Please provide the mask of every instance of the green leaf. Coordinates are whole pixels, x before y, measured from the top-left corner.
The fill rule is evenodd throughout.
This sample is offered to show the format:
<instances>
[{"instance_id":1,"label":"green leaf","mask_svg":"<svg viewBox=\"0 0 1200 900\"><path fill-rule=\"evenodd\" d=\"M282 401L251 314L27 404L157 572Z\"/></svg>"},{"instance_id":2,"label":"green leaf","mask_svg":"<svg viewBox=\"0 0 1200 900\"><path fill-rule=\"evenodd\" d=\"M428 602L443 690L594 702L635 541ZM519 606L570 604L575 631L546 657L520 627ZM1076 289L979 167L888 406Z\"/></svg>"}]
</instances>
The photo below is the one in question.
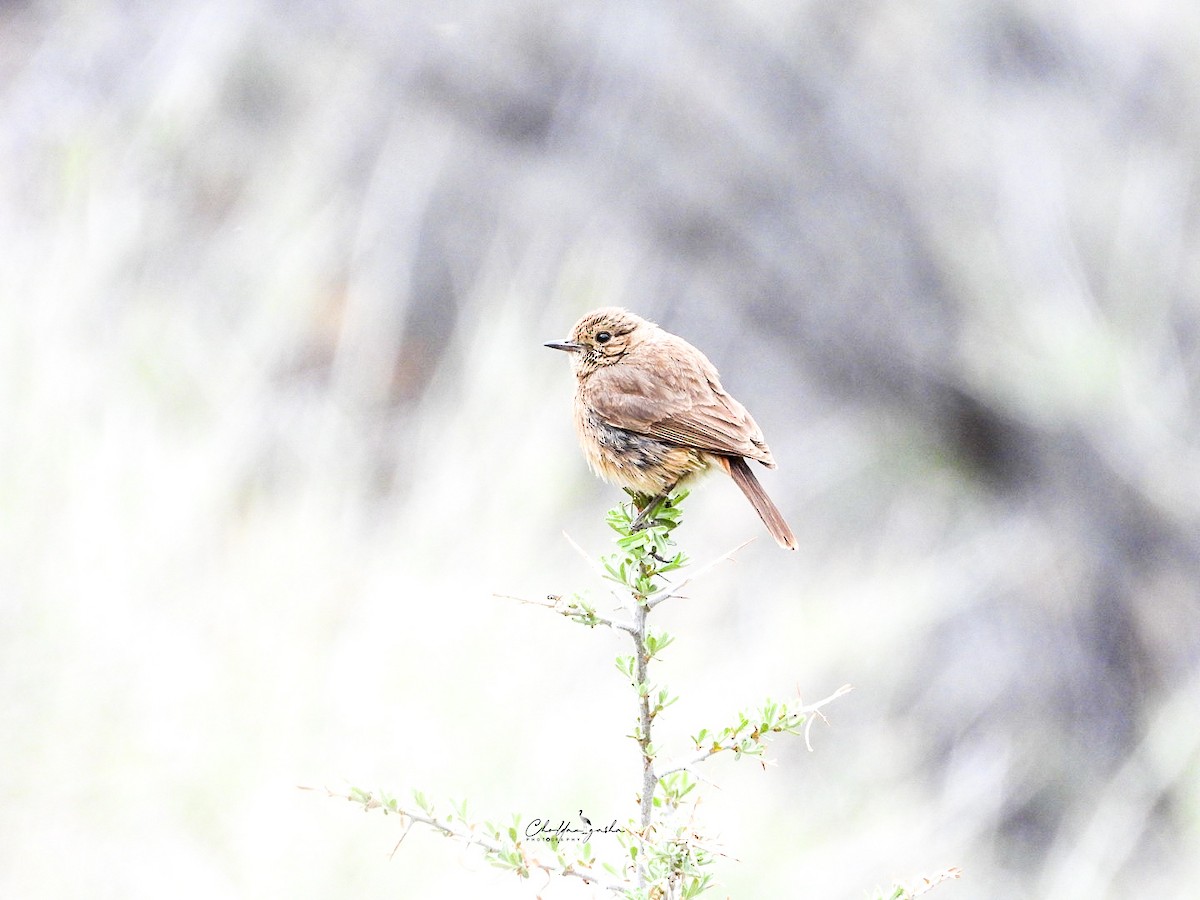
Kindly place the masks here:
<instances>
[{"instance_id":1,"label":"green leaf","mask_svg":"<svg viewBox=\"0 0 1200 900\"><path fill-rule=\"evenodd\" d=\"M414 789L413 794L414 800L419 808L428 815L432 815L432 809L430 804L422 791Z\"/></svg>"}]
</instances>

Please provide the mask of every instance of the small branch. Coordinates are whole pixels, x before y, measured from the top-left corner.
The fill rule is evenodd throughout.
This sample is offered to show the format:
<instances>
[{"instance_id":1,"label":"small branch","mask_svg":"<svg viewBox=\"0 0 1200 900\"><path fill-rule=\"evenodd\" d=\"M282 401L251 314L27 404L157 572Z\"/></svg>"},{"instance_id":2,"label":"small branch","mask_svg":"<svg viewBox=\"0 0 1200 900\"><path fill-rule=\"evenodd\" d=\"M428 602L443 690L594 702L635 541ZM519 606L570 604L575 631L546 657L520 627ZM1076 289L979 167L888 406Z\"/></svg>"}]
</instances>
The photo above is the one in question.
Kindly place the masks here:
<instances>
[{"instance_id":1,"label":"small branch","mask_svg":"<svg viewBox=\"0 0 1200 900\"><path fill-rule=\"evenodd\" d=\"M563 606L562 597L553 595L547 598L549 602L529 599L507 594L494 593L493 596L499 599L513 600L526 605L530 605L542 608L572 620L589 626L600 625L634 634L634 626L627 622L618 621L601 616L590 610L579 609L575 610Z\"/></svg>"},{"instance_id":2,"label":"small branch","mask_svg":"<svg viewBox=\"0 0 1200 900\"><path fill-rule=\"evenodd\" d=\"M403 842L408 835L415 823L414 821L410 819L392 851L389 855L389 859L393 858ZM301 788L305 790L309 788ZM346 799L351 799L347 797Z\"/></svg>"},{"instance_id":3,"label":"small branch","mask_svg":"<svg viewBox=\"0 0 1200 900\"><path fill-rule=\"evenodd\" d=\"M928 893L946 881L959 879L963 875L958 867L951 867L931 875L923 877L920 884L914 887L903 884L896 884L885 900L911 900ZM882 900L883 895L877 892L876 897Z\"/></svg>"},{"instance_id":4,"label":"small branch","mask_svg":"<svg viewBox=\"0 0 1200 900\"><path fill-rule=\"evenodd\" d=\"M323 791L328 797L346 800L360 804L365 810L378 809L398 816L405 825L404 831L392 851L393 855L416 823L422 824L447 837L451 837L463 842L467 848L473 845L479 846L487 854L501 860L510 850L495 840L477 834L478 825L466 825L457 828L449 821L443 821L434 816L392 804L386 804L373 796L357 797L328 789L299 785L298 789L309 791ZM608 891L622 892L626 889L621 884L572 867L547 863L530 855L520 841L514 841L512 847L520 856L521 861L527 870L535 869L544 872L548 877L553 875L576 878L587 884L598 886Z\"/></svg>"},{"instance_id":5,"label":"small branch","mask_svg":"<svg viewBox=\"0 0 1200 900\"><path fill-rule=\"evenodd\" d=\"M365 795L366 799L339 792L326 787L320 788L298 784L298 789L307 791L324 792L329 798L342 799L362 805L365 810L380 809L387 813L399 816L402 822L407 821L407 826L397 845L404 840L413 823L420 823L428 826L448 837L454 837L464 841L469 845L475 844L490 852L498 853L504 850L498 843L474 833L473 829L456 829L448 822L443 822L435 817L401 807L387 805L373 796Z\"/></svg>"},{"instance_id":6,"label":"small branch","mask_svg":"<svg viewBox=\"0 0 1200 900\"><path fill-rule=\"evenodd\" d=\"M597 562L597 560L590 556L568 533L564 531L563 536L575 551L583 558L590 568L594 569L603 579L607 574L602 565Z\"/></svg>"},{"instance_id":7,"label":"small branch","mask_svg":"<svg viewBox=\"0 0 1200 900\"><path fill-rule=\"evenodd\" d=\"M720 556L715 558L690 575L672 590L648 601L647 606L652 609L661 603L669 599L680 597L683 590L687 585L706 574L719 564L728 561L732 562L739 551L757 539L750 538Z\"/></svg>"},{"instance_id":8,"label":"small branch","mask_svg":"<svg viewBox=\"0 0 1200 900\"><path fill-rule=\"evenodd\" d=\"M724 737L717 736L706 749L685 760L674 762L659 773L659 780L680 772L687 772L694 775L693 768L714 756L727 751L735 751L742 740L735 733ZM794 727L783 726L782 730L798 734L794 729L803 725L803 732L807 749L812 752L810 733L813 722L818 717L824 720L822 708L847 693L853 688L849 685L843 685L828 697L788 714L788 718L793 718L797 720ZM764 733L754 739L758 745L764 744L769 733Z\"/></svg>"},{"instance_id":9,"label":"small branch","mask_svg":"<svg viewBox=\"0 0 1200 900\"><path fill-rule=\"evenodd\" d=\"M711 757L730 748L726 747L714 748L700 753L687 761L674 763L658 774L659 779L665 778L673 774L684 772L694 775L693 767L705 761Z\"/></svg>"},{"instance_id":10,"label":"small branch","mask_svg":"<svg viewBox=\"0 0 1200 900\"><path fill-rule=\"evenodd\" d=\"M947 869L923 878L921 885L909 892L914 897L927 893L939 885L947 881L960 879L962 874L960 869L956 867L952 867Z\"/></svg>"},{"instance_id":11,"label":"small branch","mask_svg":"<svg viewBox=\"0 0 1200 900\"><path fill-rule=\"evenodd\" d=\"M821 710L825 706L849 692L853 689L851 685L846 684L838 688L835 692L824 699L804 708L802 712L809 714L805 724L804 738L806 747L810 752L814 751L809 737L814 719L818 717L823 721L828 721Z\"/></svg>"}]
</instances>

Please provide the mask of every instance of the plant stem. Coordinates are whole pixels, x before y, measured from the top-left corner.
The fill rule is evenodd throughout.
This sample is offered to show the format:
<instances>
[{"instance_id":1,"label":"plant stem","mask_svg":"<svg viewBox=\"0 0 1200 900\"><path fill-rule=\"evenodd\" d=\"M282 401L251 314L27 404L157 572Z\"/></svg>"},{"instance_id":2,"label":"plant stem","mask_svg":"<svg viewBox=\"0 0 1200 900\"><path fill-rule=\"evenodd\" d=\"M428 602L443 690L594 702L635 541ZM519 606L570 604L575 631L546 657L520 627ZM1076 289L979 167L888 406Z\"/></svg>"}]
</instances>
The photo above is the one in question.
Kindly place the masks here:
<instances>
[{"instance_id":1,"label":"plant stem","mask_svg":"<svg viewBox=\"0 0 1200 900\"><path fill-rule=\"evenodd\" d=\"M657 784L653 757L651 753L651 738L652 720L650 710L650 695L647 672L649 659L645 644L648 610L644 602L639 602L635 614L635 630L633 635L636 657L636 667L635 672L639 695L640 738L638 742L642 751L643 771L641 805L641 824L643 831L649 828L652 819L653 799Z\"/></svg>"}]
</instances>

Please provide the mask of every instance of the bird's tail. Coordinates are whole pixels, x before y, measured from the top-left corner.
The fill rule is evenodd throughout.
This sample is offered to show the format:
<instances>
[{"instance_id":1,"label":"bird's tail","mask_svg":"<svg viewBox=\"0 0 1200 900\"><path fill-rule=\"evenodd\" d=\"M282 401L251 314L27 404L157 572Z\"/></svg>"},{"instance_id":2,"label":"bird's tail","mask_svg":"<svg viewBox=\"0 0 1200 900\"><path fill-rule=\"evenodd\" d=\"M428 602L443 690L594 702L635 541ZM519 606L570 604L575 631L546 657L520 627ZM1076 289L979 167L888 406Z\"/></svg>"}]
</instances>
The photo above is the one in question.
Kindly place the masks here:
<instances>
[{"instance_id":1,"label":"bird's tail","mask_svg":"<svg viewBox=\"0 0 1200 900\"><path fill-rule=\"evenodd\" d=\"M770 533L781 547L794 550L796 546L794 536L779 510L766 493L743 457L720 457L721 461L735 482L753 506Z\"/></svg>"}]
</instances>

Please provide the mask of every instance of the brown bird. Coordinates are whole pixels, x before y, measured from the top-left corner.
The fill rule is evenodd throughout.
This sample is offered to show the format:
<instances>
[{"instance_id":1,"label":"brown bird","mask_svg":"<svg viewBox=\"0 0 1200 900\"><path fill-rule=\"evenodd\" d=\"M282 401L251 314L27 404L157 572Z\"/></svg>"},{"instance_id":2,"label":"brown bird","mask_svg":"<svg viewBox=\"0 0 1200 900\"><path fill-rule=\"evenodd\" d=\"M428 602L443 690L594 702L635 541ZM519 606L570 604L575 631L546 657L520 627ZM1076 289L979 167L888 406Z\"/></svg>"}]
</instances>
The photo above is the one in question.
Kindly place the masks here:
<instances>
[{"instance_id":1,"label":"brown bird","mask_svg":"<svg viewBox=\"0 0 1200 900\"><path fill-rule=\"evenodd\" d=\"M604 479L632 493L650 497L634 524L634 530L643 527L647 517L685 480L716 466L732 476L781 548L796 549L792 531L747 464L749 458L773 469L776 465L760 429L744 407L722 388L717 370L703 353L681 338L624 309L609 306L587 314L575 324L569 340L546 343L547 347L570 352L577 383L574 405L576 429L590 468Z\"/></svg>"}]
</instances>

